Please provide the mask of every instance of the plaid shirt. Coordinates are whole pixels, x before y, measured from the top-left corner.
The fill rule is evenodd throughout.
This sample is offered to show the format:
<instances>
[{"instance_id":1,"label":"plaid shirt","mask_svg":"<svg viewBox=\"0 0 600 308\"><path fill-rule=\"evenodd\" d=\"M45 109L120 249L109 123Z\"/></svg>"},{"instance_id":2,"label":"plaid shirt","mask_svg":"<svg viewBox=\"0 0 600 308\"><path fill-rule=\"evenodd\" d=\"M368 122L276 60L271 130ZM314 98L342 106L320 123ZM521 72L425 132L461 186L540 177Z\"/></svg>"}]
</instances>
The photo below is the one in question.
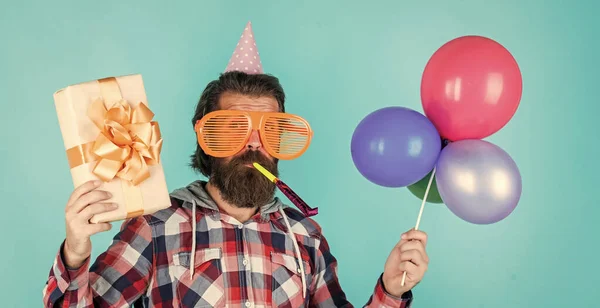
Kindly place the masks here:
<instances>
[{"instance_id":1,"label":"plaid shirt","mask_svg":"<svg viewBox=\"0 0 600 308\"><path fill-rule=\"evenodd\" d=\"M162 307L354 307L347 300L337 278L337 263L319 226L315 221L290 208L284 210L300 250L304 271L300 271L292 240L280 211L260 212L243 224L218 210L215 205L199 207L194 211L191 202L172 197L172 207L152 214L126 220L107 251L100 255L91 267L89 258L83 266L77 269L67 269L62 256L62 245L56 257L43 292L44 307ZM402 298L393 297L385 291L380 277L365 307L409 307L412 300L412 292L406 292ZM190 272L193 212L196 213L196 241L193 278ZM301 275L305 275L307 289L304 299Z\"/></svg>"}]
</instances>

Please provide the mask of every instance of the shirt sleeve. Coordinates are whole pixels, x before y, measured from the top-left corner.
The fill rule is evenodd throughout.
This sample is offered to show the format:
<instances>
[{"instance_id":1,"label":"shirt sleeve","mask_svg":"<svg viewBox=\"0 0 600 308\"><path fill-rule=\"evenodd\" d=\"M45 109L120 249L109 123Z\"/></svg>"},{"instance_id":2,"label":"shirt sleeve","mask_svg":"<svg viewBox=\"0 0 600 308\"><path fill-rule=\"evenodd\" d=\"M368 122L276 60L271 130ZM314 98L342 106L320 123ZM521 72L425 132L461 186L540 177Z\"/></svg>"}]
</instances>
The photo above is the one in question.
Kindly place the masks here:
<instances>
[{"instance_id":1,"label":"shirt sleeve","mask_svg":"<svg viewBox=\"0 0 600 308\"><path fill-rule=\"evenodd\" d=\"M315 276L310 287L310 307L318 308L331 307L342 307L349 308L354 307L347 299L345 294L339 282L337 272L338 268L336 259L332 254L330 250L326 239L321 236L321 242L317 252L315 270ZM374 291L371 296L363 307L386 307L409 308L413 299L411 291L407 292L400 297L396 297L389 294L385 289L382 280L382 276L380 276L375 286Z\"/></svg>"},{"instance_id":2,"label":"shirt sleeve","mask_svg":"<svg viewBox=\"0 0 600 308\"><path fill-rule=\"evenodd\" d=\"M107 250L99 256L91 267L89 257L82 266L76 269L67 268L62 254L64 242L60 247L50 271L46 284L43 290L43 299L44 307L59 307L63 308L76 307L112 307L131 306L147 289L153 268L153 262L152 229L143 216L124 221L120 230Z\"/></svg>"}]
</instances>

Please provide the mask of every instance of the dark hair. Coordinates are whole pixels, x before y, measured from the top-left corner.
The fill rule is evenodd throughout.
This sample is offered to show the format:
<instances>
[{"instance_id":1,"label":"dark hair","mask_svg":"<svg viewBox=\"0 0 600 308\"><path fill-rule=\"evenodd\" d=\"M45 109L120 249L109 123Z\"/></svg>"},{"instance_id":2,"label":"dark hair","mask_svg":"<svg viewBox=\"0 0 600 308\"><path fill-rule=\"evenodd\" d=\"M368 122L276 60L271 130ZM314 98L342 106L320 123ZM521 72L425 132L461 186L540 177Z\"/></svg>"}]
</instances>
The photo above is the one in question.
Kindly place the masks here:
<instances>
[{"instance_id":1,"label":"dark hair","mask_svg":"<svg viewBox=\"0 0 600 308\"><path fill-rule=\"evenodd\" d=\"M211 81L204 90L195 109L195 113L192 119L192 126L205 115L219 108L219 99L223 93L229 93L253 96L270 96L276 99L278 103L280 112L285 112L285 93L277 77L266 74L247 74L243 72L235 71L222 73L218 79ZM212 158L207 155L198 144L195 138L196 148L195 152L191 157L190 167L208 177L212 172Z\"/></svg>"}]
</instances>

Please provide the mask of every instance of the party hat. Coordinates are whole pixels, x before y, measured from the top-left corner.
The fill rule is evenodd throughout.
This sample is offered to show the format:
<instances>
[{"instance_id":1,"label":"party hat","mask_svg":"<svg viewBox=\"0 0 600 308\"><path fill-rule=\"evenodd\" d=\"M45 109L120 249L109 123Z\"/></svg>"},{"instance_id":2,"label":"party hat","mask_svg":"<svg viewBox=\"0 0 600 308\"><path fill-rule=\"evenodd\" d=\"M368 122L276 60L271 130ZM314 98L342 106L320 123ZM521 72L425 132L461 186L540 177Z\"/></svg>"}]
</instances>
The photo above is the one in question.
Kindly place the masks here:
<instances>
[{"instance_id":1,"label":"party hat","mask_svg":"<svg viewBox=\"0 0 600 308\"><path fill-rule=\"evenodd\" d=\"M225 72L234 71L241 71L250 74L262 74L263 72L262 63L260 59L253 32L251 22L249 21L246 26L237 45L226 69Z\"/></svg>"}]
</instances>

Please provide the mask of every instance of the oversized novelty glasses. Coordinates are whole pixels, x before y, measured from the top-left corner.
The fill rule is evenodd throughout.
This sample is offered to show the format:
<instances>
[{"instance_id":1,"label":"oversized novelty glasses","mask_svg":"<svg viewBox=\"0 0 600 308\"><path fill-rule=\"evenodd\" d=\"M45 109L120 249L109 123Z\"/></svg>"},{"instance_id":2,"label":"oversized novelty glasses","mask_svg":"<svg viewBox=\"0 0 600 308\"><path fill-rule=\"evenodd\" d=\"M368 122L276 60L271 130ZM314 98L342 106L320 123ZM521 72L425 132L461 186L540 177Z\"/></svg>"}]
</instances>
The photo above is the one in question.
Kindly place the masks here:
<instances>
[{"instance_id":1,"label":"oversized novelty glasses","mask_svg":"<svg viewBox=\"0 0 600 308\"><path fill-rule=\"evenodd\" d=\"M313 133L307 121L300 117L295 115L277 112L242 111L237 110L218 110L207 114L201 119L196 122L195 127L199 144L206 154L215 157L226 157L234 155L243 149L254 130L258 131L262 144L270 155L280 160L290 160L300 157L307 149L311 141Z\"/></svg>"}]
</instances>

